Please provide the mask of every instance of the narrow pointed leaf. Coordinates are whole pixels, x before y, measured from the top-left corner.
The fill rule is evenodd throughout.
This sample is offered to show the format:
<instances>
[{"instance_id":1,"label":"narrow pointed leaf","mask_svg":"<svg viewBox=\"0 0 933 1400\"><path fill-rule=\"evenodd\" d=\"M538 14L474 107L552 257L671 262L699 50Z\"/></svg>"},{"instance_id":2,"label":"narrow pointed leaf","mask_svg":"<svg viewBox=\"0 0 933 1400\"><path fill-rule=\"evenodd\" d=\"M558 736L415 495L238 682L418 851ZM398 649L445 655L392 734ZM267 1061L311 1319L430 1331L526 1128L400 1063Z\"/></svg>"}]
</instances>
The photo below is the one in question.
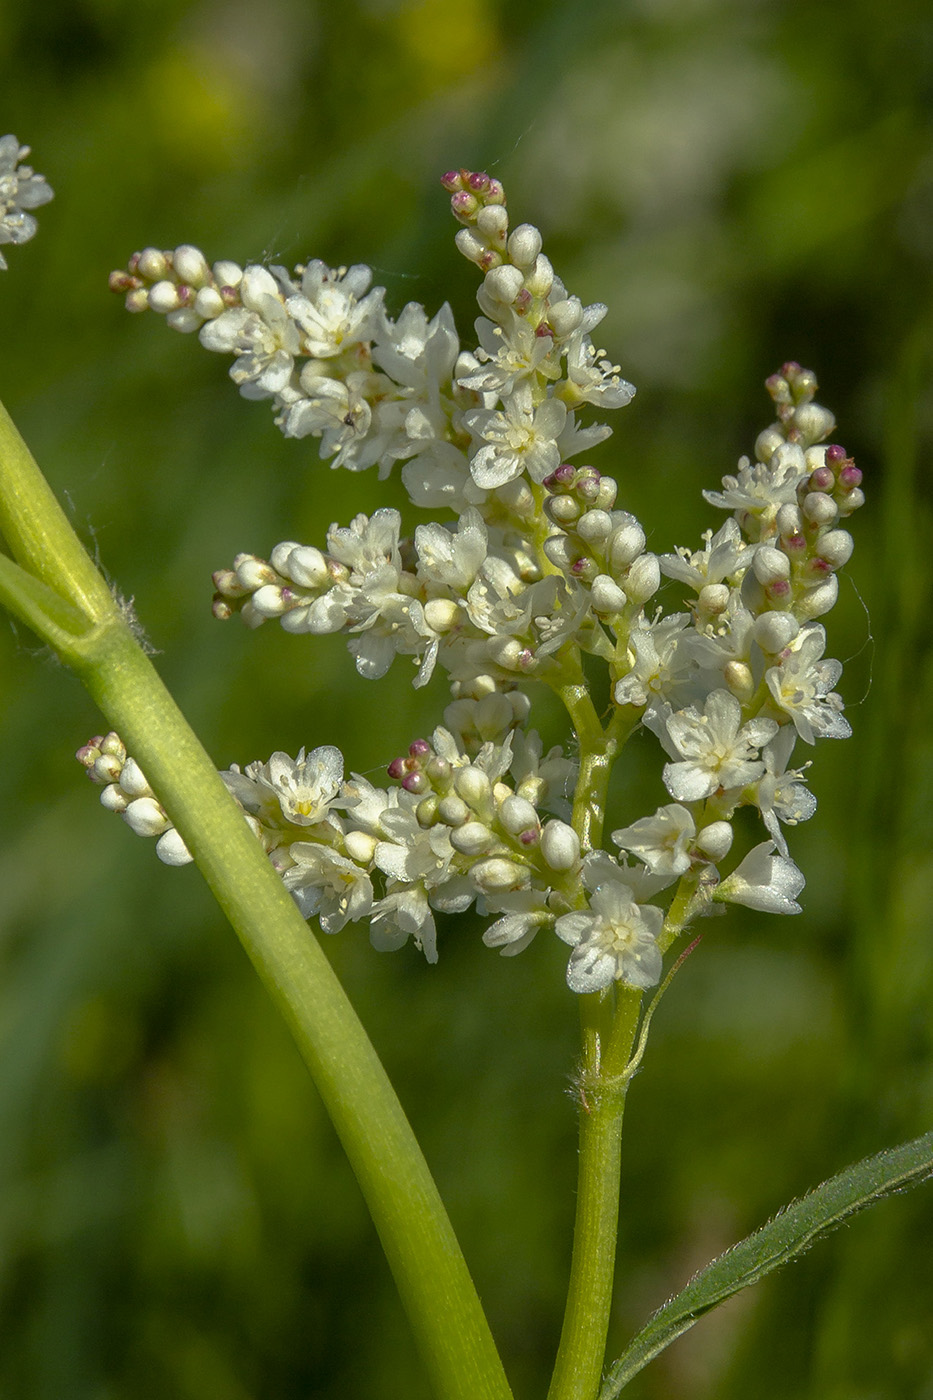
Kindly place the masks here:
<instances>
[{"instance_id":1,"label":"narrow pointed leaf","mask_svg":"<svg viewBox=\"0 0 933 1400\"><path fill-rule=\"evenodd\" d=\"M715 1306L801 1254L848 1217L891 1194L919 1183L933 1175L933 1131L912 1141L884 1151L851 1166L813 1190L698 1273L687 1286L655 1314L610 1369L598 1400L615 1400L629 1381L666 1347Z\"/></svg>"}]
</instances>

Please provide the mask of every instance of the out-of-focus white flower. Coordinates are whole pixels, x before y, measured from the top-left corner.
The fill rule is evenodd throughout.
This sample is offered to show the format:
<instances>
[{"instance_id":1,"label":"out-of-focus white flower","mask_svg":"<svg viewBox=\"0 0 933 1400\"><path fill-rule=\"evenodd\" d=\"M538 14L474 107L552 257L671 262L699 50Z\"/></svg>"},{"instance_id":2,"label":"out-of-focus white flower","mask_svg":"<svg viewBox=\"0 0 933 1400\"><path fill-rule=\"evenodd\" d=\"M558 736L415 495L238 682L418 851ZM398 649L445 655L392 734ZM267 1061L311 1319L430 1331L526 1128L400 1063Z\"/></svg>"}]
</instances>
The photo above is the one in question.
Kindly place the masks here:
<instances>
[{"instance_id":1,"label":"out-of-focus white flower","mask_svg":"<svg viewBox=\"0 0 933 1400\"><path fill-rule=\"evenodd\" d=\"M30 152L29 146L21 146L13 134L0 137L0 244L22 244L33 237L37 229L37 223L30 211L43 205L53 198L53 192L43 176L36 174L31 167L23 163ZM0 269L7 269L7 263L0 252Z\"/></svg>"}]
</instances>

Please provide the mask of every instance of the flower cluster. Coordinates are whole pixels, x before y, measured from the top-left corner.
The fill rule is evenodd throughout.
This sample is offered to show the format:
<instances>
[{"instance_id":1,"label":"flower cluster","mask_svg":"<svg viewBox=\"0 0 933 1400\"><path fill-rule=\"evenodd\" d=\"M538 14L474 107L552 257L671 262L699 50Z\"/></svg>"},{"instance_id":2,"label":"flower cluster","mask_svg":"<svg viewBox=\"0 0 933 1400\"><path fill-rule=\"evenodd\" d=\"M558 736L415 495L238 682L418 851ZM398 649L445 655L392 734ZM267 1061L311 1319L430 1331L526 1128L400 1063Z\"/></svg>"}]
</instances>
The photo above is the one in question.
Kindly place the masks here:
<instances>
[{"instance_id":1,"label":"flower cluster","mask_svg":"<svg viewBox=\"0 0 933 1400\"><path fill-rule=\"evenodd\" d=\"M15 135L0 136L0 245L24 243L33 237L37 229L36 220L29 211L37 208L53 199L53 192L45 179L23 163L30 152L29 146L21 146ZM5 258L0 251L0 270L7 270Z\"/></svg>"},{"instance_id":2,"label":"flower cluster","mask_svg":"<svg viewBox=\"0 0 933 1400\"><path fill-rule=\"evenodd\" d=\"M617 505L618 484L596 468L571 461L610 434L607 426L584 422L587 410L623 408L635 392L590 337L607 308L584 305L558 281L532 225L510 226L502 186L487 175L461 171L443 177L461 227L456 245L482 272L476 346L461 350L448 306L432 317L412 303L393 322L366 267L333 270L316 261L294 271L208 261L198 249L144 250L110 280L132 310L154 309L181 331L198 330L205 347L234 356L231 375L246 397L272 399L278 424L289 437L316 436L332 465L387 473L397 461L413 507L452 511L453 520L419 524L406 536L400 511L381 509L330 529L322 546L284 540L265 557L245 552L215 574L214 614L257 625L274 618L291 633L345 633L361 676L382 677L398 654L413 658L418 686L441 668L452 687L444 725L390 764L388 789L344 773L340 752L325 747L222 774L302 910L329 932L367 918L376 947L398 947L411 936L432 962L437 954L433 912L476 908L490 918L483 941L515 954L546 926L572 948L567 981L576 992L598 991L618 980L643 989L659 982L664 954L692 919L729 901L776 913L796 913L803 877L790 858L784 831L816 810L803 766L791 767L796 743L849 735L836 686L841 663L825 658L825 627L853 541L842 524L863 502L860 473L842 446L825 444L835 427L811 373L790 361L767 381L776 417L707 503L729 513L695 548L654 555L639 520ZM663 752L660 777L671 801L611 832L616 854L600 848L609 771L628 736L639 726L655 734ZM173 859L179 845L140 802L155 799L114 777L117 741L111 735L81 751L89 770L134 828L152 830ZM564 700L574 729L574 759L558 748L545 755L528 719L528 680L544 682ZM605 664L613 704L608 719L599 719L584 683L583 652ZM767 837L739 860L732 855L735 814L743 806L758 811ZM684 604L668 613L654 603L664 576L682 588Z\"/></svg>"}]
</instances>

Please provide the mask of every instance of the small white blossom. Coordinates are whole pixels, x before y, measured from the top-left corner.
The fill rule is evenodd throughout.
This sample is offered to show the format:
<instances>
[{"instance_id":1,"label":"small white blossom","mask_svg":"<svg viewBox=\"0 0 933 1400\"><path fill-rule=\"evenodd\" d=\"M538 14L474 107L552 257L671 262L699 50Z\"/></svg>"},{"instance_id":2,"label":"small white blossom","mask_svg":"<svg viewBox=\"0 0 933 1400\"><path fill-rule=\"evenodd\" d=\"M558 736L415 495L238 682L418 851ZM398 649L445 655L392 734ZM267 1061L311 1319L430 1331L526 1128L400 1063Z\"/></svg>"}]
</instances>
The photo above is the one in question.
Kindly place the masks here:
<instances>
[{"instance_id":1,"label":"small white blossom","mask_svg":"<svg viewBox=\"0 0 933 1400\"><path fill-rule=\"evenodd\" d=\"M743 725L741 707L735 697L725 690L716 690L708 697L702 715L692 706L672 714L666 720L667 737L680 759L664 767L664 782L672 796L680 802L701 800L710 796L718 789L740 787L754 780L764 772L764 765L755 755L777 730L776 722L768 719L752 719Z\"/></svg>"},{"instance_id":2,"label":"small white blossom","mask_svg":"<svg viewBox=\"0 0 933 1400\"><path fill-rule=\"evenodd\" d=\"M658 983L663 960L656 941L663 922L663 911L655 906L637 904L630 889L622 883L612 882L600 886L591 896L589 910L570 913L557 918L554 930L563 941L574 946L566 975L571 990L580 993L599 991L617 980L639 988L647 988Z\"/></svg>"},{"instance_id":3,"label":"small white blossom","mask_svg":"<svg viewBox=\"0 0 933 1400\"><path fill-rule=\"evenodd\" d=\"M716 901L737 903L764 912L783 914L801 913L800 905L796 903L796 897L804 887L805 878L792 861L780 855L774 855L774 842L767 841L754 847L732 874L717 887L713 896Z\"/></svg>"},{"instance_id":4,"label":"small white blossom","mask_svg":"<svg viewBox=\"0 0 933 1400\"><path fill-rule=\"evenodd\" d=\"M638 856L654 874L675 878L685 873L690 867L689 846L696 834L694 819L689 811L679 804L672 804L661 808L651 817L642 818L631 825L613 832L611 839L619 846Z\"/></svg>"},{"instance_id":5,"label":"small white blossom","mask_svg":"<svg viewBox=\"0 0 933 1400\"><path fill-rule=\"evenodd\" d=\"M0 244L22 244L33 237L37 228L36 220L29 211L43 205L53 198L53 191L44 178L23 163L31 150L28 146L21 146L15 136L8 134L0 138ZM7 269L7 263L0 252L0 269Z\"/></svg>"},{"instance_id":6,"label":"small white blossom","mask_svg":"<svg viewBox=\"0 0 933 1400\"><path fill-rule=\"evenodd\" d=\"M813 744L816 738L845 738L851 735L851 727L842 714L843 704L840 696L832 690L843 670L839 660L822 658L826 640L825 629L818 624L803 631L779 665L766 671L765 678L776 705L790 716L799 735L806 743Z\"/></svg>"}]
</instances>

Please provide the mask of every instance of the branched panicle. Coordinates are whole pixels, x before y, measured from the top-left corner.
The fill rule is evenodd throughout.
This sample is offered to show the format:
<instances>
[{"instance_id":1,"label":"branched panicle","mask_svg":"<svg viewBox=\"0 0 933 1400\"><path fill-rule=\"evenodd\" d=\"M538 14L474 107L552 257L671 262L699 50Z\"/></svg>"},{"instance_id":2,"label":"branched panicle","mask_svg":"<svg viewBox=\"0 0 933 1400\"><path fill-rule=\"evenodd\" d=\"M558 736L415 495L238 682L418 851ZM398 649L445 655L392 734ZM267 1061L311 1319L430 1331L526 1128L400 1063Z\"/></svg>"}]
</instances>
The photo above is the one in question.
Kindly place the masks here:
<instances>
[{"instance_id":1,"label":"branched panicle","mask_svg":"<svg viewBox=\"0 0 933 1400\"><path fill-rule=\"evenodd\" d=\"M442 670L452 690L442 725L389 764L387 788L345 773L342 755L330 746L232 769L223 778L303 912L330 933L365 918L377 948L396 948L411 937L432 962L437 956L434 912L476 908L490 919L483 941L511 955L548 927L571 947L568 985L584 993L622 982L644 989L659 982L667 949L694 918L728 902L777 913L796 913L804 879L789 855L784 829L812 816L816 806L794 746L849 735L824 629L853 540L842 524L863 502L861 474L842 446L826 444L836 428L811 372L790 361L766 381L777 416L706 502L727 514L695 547L655 555L612 476L573 461L611 434L589 414L625 407L636 392L591 337L607 307L583 304L558 280L533 225L511 226L502 185L484 173L459 170L442 177L460 227L456 246L481 272L476 345L462 349L448 305L432 316L412 302L393 321L367 267L330 268L315 260L293 270L208 261L197 248L145 249L110 280L132 311L151 309L232 361L230 375L246 397L271 400L277 425L288 437L316 437L331 466L388 474L397 463L413 508L447 513L406 533L401 512L383 507L332 527L319 545L285 540L263 556L244 552L214 574L214 615L258 626L271 618L295 634L343 633L362 677L380 678L399 655L411 658L417 687ZM113 734L79 752L106 803L140 833L158 835L161 858L180 864L188 854L157 801ZM628 734L640 724L659 739L660 780L671 800L611 832L614 852L597 848L609 770ZM530 680L548 685L566 702L575 730L569 745L546 753L528 722ZM601 721L585 693L582 653L601 659L607 669L613 711ZM741 806L758 810L766 837L739 861L731 857L734 815ZM667 613L654 602L664 575L681 586L683 604Z\"/></svg>"}]
</instances>

